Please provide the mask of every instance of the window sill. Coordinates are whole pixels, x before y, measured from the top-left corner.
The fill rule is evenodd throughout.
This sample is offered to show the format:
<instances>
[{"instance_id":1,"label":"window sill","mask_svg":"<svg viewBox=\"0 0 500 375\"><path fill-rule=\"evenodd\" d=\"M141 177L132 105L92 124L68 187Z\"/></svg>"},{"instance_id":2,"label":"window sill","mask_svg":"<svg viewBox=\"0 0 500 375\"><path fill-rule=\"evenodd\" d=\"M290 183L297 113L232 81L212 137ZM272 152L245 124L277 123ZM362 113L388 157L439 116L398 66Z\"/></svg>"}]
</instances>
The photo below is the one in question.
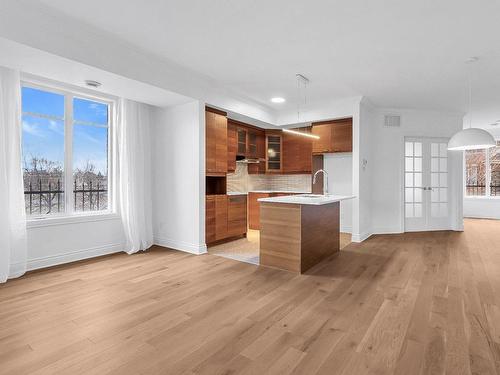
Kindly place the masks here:
<instances>
[{"instance_id":1,"label":"window sill","mask_svg":"<svg viewBox=\"0 0 500 375\"><path fill-rule=\"evenodd\" d=\"M27 220L27 228L34 228L65 225L81 223L90 222L95 222L109 220L116 220L120 218L119 214L107 211L106 212L92 213L77 214L71 215L57 216L37 218L31 218Z\"/></svg>"}]
</instances>

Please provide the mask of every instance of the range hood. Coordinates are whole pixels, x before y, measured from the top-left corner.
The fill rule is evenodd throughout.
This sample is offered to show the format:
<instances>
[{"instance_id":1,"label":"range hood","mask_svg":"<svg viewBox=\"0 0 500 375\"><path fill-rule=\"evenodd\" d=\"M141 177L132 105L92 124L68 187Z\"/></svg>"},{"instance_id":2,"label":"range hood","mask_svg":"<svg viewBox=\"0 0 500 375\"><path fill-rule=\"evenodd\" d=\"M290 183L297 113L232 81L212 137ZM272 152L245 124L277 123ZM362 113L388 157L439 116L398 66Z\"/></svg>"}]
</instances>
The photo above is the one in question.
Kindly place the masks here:
<instances>
[{"instance_id":1,"label":"range hood","mask_svg":"<svg viewBox=\"0 0 500 375\"><path fill-rule=\"evenodd\" d=\"M256 164L260 162L260 159L256 158L248 158L244 156L240 155L237 155L236 158L236 162L240 163L251 164Z\"/></svg>"}]
</instances>

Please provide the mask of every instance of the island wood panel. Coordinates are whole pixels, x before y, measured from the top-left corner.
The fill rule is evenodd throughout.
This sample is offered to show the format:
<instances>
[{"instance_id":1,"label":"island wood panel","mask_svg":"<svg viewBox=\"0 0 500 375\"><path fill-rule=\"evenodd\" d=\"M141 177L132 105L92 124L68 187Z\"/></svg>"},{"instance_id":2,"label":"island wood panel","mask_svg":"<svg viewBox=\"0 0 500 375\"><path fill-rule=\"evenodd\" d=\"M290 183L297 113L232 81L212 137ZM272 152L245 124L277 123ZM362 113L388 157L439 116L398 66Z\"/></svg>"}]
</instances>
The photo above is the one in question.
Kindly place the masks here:
<instances>
[{"instance_id":1,"label":"island wood panel","mask_svg":"<svg viewBox=\"0 0 500 375\"><path fill-rule=\"evenodd\" d=\"M263 265L300 273L301 271L301 205L260 202L260 220L261 224L260 235L260 264Z\"/></svg>"},{"instance_id":2,"label":"island wood panel","mask_svg":"<svg viewBox=\"0 0 500 375\"><path fill-rule=\"evenodd\" d=\"M332 255L340 250L340 201L328 204L315 206L311 205L301 205L301 273L306 271L326 258Z\"/></svg>"}]
</instances>

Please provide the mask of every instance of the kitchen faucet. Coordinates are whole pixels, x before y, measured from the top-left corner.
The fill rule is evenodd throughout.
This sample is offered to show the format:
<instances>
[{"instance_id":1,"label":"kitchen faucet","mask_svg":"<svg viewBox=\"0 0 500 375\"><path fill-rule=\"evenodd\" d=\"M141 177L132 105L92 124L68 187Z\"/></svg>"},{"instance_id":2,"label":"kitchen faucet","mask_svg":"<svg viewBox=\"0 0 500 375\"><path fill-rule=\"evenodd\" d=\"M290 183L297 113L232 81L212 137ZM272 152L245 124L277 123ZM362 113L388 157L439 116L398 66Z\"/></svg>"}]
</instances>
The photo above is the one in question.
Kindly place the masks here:
<instances>
[{"instance_id":1,"label":"kitchen faucet","mask_svg":"<svg viewBox=\"0 0 500 375\"><path fill-rule=\"evenodd\" d=\"M328 173L323 169L318 169L320 170L316 171L313 177L313 184L315 184L318 173L322 172L324 174L324 178L326 179L325 185L325 189L323 194L326 195L328 194Z\"/></svg>"}]
</instances>

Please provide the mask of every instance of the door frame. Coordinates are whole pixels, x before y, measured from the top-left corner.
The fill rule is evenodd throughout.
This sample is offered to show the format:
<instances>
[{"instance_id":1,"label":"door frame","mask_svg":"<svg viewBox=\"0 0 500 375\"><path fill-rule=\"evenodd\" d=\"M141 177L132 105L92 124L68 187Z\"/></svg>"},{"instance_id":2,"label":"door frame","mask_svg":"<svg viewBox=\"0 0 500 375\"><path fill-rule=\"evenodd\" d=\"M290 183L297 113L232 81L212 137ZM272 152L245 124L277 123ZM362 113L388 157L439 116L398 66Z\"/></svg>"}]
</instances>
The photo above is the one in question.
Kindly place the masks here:
<instances>
[{"instance_id":1,"label":"door frame","mask_svg":"<svg viewBox=\"0 0 500 375\"><path fill-rule=\"evenodd\" d=\"M409 135L403 135L400 144L400 213L402 233L410 233L406 230L405 205L405 142L412 139L433 140L438 140L444 142L449 142L450 137L429 136ZM449 218L447 228L433 229L426 229L421 231L424 231L456 230L454 228L453 219L451 215L451 209L450 205L453 200L457 199L450 188L450 184L453 173L451 169L452 168L452 164L449 151L448 153L448 206Z\"/></svg>"}]
</instances>

